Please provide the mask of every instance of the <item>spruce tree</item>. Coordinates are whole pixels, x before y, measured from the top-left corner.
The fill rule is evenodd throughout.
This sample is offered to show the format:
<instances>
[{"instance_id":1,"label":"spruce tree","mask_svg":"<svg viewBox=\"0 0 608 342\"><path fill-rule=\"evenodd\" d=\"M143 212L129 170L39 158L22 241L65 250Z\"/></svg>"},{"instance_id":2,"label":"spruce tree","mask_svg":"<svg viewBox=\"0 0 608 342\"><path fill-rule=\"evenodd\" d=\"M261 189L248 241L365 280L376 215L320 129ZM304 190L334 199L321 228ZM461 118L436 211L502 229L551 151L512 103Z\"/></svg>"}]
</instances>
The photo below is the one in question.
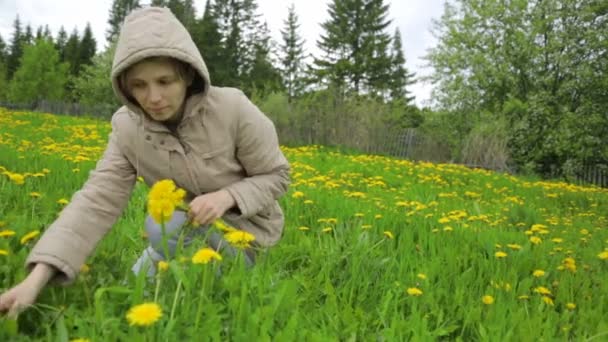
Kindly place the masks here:
<instances>
[{"instance_id":1,"label":"spruce tree","mask_svg":"<svg viewBox=\"0 0 608 342\"><path fill-rule=\"evenodd\" d=\"M78 74L80 63L80 54L79 50L80 46L80 40L78 32L76 28L74 28L67 41L65 46L64 53L65 62L69 63L69 71L72 76L76 76Z\"/></svg>"},{"instance_id":2,"label":"spruce tree","mask_svg":"<svg viewBox=\"0 0 608 342\"><path fill-rule=\"evenodd\" d=\"M79 43L79 50L78 55L79 55L78 59L79 69L84 65L91 64L91 59L95 56L96 50L96 41L93 35L90 23L87 23L82 38Z\"/></svg>"},{"instance_id":3,"label":"spruce tree","mask_svg":"<svg viewBox=\"0 0 608 342\"><path fill-rule=\"evenodd\" d=\"M152 0L151 2L151 6L160 7L166 7L167 5L167 0Z\"/></svg>"},{"instance_id":4,"label":"spruce tree","mask_svg":"<svg viewBox=\"0 0 608 342\"><path fill-rule=\"evenodd\" d=\"M328 9L330 17L321 27L325 30L317 44L323 54L314 60L316 74L318 83L327 85L332 84L344 92L380 94L384 93L388 87L385 82L390 69L390 60L386 51L390 43L390 36L385 31L391 21L387 19L389 6L384 4L384 0L333 0Z\"/></svg>"},{"instance_id":5,"label":"spruce tree","mask_svg":"<svg viewBox=\"0 0 608 342\"><path fill-rule=\"evenodd\" d=\"M0 63L4 63L6 62L7 54L7 50L6 52L7 46L0 33Z\"/></svg>"},{"instance_id":6,"label":"spruce tree","mask_svg":"<svg viewBox=\"0 0 608 342\"><path fill-rule=\"evenodd\" d=\"M30 24L29 23L26 27L23 37L22 44L25 44L30 45L34 43L34 38L35 38L33 33L32 28Z\"/></svg>"},{"instance_id":7,"label":"spruce tree","mask_svg":"<svg viewBox=\"0 0 608 342\"><path fill-rule=\"evenodd\" d=\"M196 15L195 12L195 8L192 0L168 0L166 5L182 24L190 31L195 22Z\"/></svg>"},{"instance_id":8,"label":"spruce tree","mask_svg":"<svg viewBox=\"0 0 608 342\"><path fill-rule=\"evenodd\" d=\"M62 26L61 26L57 34L57 38L55 40L55 46L58 52L60 57L60 61L63 62L65 61L65 47L67 43L68 37L67 33L64 27Z\"/></svg>"},{"instance_id":9,"label":"spruce tree","mask_svg":"<svg viewBox=\"0 0 608 342\"><path fill-rule=\"evenodd\" d=\"M6 50L7 46L0 34L0 101L4 100L7 93L6 69L7 52Z\"/></svg>"},{"instance_id":10,"label":"spruce tree","mask_svg":"<svg viewBox=\"0 0 608 342\"><path fill-rule=\"evenodd\" d=\"M106 36L107 42L111 42L114 38L118 36L122 24L126 16L134 9L140 7L139 0L113 0L112 6L110 10L108 22L110 26L106 32Z\"/></svg>"},{"instance_id":11,"label":"spruce tree","mask_svg":"<svg viewBox=\"0 0 608 342\"><path fill-rule=\"evenodd\" d=\"M257 12L257 3L253 0L216 0L213 6L213 10L222 40L224 56L225 84L238 87L243 86L243 81L245 77L250 71L255 60L255 44L260 25Z\"/></svg>"},{"instance_id":12,"label":"spruce tree","mask_svg":"<svg viewBox=\"0 0 608 342\"><path fill-rule=\"evenodd\" d=\"M292 3L288 9L288 16L284 23L285 26L281 33L283 41L281 48L282 55L280 60L282 69L282 76L289 100L300 95L304 87L303 77L304 65L304 41L299 34L298 30L300 26L298 22L298 17L295 11L295 7Z\"/></svg>"},{"instance_id":13,"label":"spruce tree","mask_svg":"<svg viewBox=\"0 0 608 342\"><path fill-rule=\"evenodd\" d=\"M10 45L9 51L6 64L6 76L8 80L12 79L13 75L18 68L20 59L23 53L23 32L21 27L21 23L18 14L13 25L14 30Z\"/></svg>"},{"instance_id":14,"label":"spruce tree","mask_svg":"<svg viewBox=\"0 0 608 342\"><path fill-rule=\"evenodd\" d=\"M400 30L396 27L391 52L391 73L389 78L390 90L390 98L393 100L402 100L407 104L411 103L414 99L414 96L410 96L410 92L406 88L413 83L414 73L409 73L405 66L406 60L404 56Z\"/></svg>"},{"instance_id":15,"label":"spruce tree","mask_svg":"<svg viewBox=\"0 0 608 342\"><path fill-rule=\"evenodd\" d=\"M246 82L244 86L244 92L251 94L255 93L259 96L263 97L281 88L282 78L281 80L280 70L274 67L272 58L273 46L269 30L265 22L258 29L256 33L256 39L253 43L253 59L250 68L245 76Z\"/></svg>"},{"instance_id":16,"label":"spruce tree","mask_svg":"<svg viewBox=\"0 0 608 342\"><path fill-rule=\"evenodd\" d=\"M227 71L225 70L224 51L218 24L212 7L211 0L207 0L202 18L197 20L192 29L192 37L203 58L208 69L211 73L211 83L217 85L225 85Z\"/></svg>"}]
</instances>

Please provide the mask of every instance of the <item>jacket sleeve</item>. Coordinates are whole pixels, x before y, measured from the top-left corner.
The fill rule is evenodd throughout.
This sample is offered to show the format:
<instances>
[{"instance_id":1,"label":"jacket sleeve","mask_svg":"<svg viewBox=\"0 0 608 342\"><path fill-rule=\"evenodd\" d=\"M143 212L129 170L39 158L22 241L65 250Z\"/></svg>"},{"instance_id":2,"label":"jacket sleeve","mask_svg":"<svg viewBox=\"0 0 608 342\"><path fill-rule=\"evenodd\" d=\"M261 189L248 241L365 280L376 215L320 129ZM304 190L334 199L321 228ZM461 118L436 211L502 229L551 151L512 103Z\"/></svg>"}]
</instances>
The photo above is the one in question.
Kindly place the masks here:
<instances>
[{"instance_id":1,"label":"jacket sleeve","mask_svg":"<svg viewBox=\"0 0 608 342\"><path fill-rule=\"evenodd\" d=\"M241 94L239 105L236 109L240 111L236 116L238 119L236 137L236 156L248 175L242 180L232 184L225 188L233 197L241 213L240 218L246 218L251 217L286 193L290 181L289 170L289 163L280 149L277 135L274 125L271 120L258 109L245 95Z\"/></svg>"},{"instance_id":2,"label":"jacket sleeve","mask_svg":"<svg viewBox=\"0 0 608 342\"><path fill-rule=\"evenodd\" d=\"M135 169L121 152L118 145L116 127L113 119L112 130L106 150L82 188L74 194L70 203L65 207L56 220L44 233L32 250L26 260L26 266L30 271L36 263L46 263L56 268L58 272L52 281L65 285L74 281L82 265L98 243L114 224L126 206L135 183L136 175Z\"/></svg>"}]
</instances>

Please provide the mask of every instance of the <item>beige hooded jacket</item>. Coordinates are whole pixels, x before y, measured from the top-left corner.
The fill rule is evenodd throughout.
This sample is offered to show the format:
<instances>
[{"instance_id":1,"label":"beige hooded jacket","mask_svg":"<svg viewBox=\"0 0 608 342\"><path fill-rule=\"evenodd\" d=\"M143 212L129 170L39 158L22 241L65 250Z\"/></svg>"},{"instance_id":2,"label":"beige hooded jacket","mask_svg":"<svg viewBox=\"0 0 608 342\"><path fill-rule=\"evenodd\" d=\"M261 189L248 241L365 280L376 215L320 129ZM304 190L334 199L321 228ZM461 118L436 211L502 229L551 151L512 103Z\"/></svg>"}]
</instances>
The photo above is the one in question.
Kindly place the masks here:
<instances>
[{"instance_id":1,"label":"beige hooded jacket","mask_svg":"<svg viewBox=\"0 0 608 342\"><path fill-rule=\"evenodd\" d=\"M59 272L54 280L66 284L74 280L80 268L100 240L113 226L127 205L137 177L141 176L149 186L162 179L173 179L177 185L187 191L189 201L198 195L223 189L227 190L235 199L236 207L225 214L224 219L234 226L254 234L257 244L262 247L274 245L281 238L284 222L283 212L276 200L286 192L289 182L289 164L280 149L274 124L238 89L211 86L210 79L205 63L187 31L167 8L151 7L134 11L126 18L119 37L113 65L112 78L114 91L125 105L113 115L111 132L106 150L81 190L76 193L57 219L44 233L27 258L25 266L31 269L35 263L43 262L54 266ZM168 56L184 61L198 72L192 85L196 92L187 99L183 117L174 135L164 125L148 118L138 105L121 90L119 76L130 66L150 56Z\"/></svg>"}]
</instances>

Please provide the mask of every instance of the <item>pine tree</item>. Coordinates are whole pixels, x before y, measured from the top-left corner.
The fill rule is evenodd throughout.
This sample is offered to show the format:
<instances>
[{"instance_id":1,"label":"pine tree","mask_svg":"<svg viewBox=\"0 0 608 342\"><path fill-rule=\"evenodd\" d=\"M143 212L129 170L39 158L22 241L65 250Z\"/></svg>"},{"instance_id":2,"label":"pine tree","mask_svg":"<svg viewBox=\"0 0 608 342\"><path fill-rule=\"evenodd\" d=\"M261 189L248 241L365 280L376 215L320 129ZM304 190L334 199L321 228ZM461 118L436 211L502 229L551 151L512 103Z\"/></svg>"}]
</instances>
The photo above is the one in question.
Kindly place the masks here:
<instances>
[{"instance_id":1,"label":"pine tree","mask_svg":"<svg viewBox=\"0 0 608 342\"><path fill-rule=\"evenodd\" d=\"M63 97L68 65L59 62L59 56L52 42L46 39L42 39L35 42L35 44L24 46L23 54L20 65L13 78L10 82L8 94L9 100L15 103L26 103L33 102L45 99L50 100L59 100Z\"/></svg>"},{"instance_id":2,"label":"pine tree","mask_svg":"<svg viewBox=\"0 0 608 342\"><path fill-rule=\"evenodd\" d=\"M388 6L384 4L384 0L333 0L328 9L330 17L322 26L325 32L317 43L323 54L322 56L314 60L316 74L319 83L327 85L332 84L343 92L350 91L358 94L363 92L374 94L382 94L387 88L385 81L390 69L390 59L386 53L387 48L390 43L390 36L385 31L391 20L387 20Z\"/></svg>"},{"instance_id":3,"label":"pine tree","mask_svg":"<svg viewBox=\"0 0 608 342\"><path fill-rule=\"evenodd\" d=\"M406 60L404 56L400 30L397 28L394 35L391 53L391 74L389 78L390 90L390 98L393 100L397 100L402 99L407 104L411 103L414 99L414 96L410 96L410 91L407 90L407 86L413 84L414 73L409 73L405 66Z\"/></svg>"},{"instance_id":4,"label":"pine tree","mask_svg":"<svg viewBox=\"0 0 608 342\"><path fill-rule=\"evenodd\" d=\"M6 44L0 33L0 63L4 63L6 62L7 54L6 48L7 48Z\"/></svg>"},{"instance_id":5,"label":"pine tree","mask_svg":"<svg viewBox=\"0 0 608 342\"><path fill-rule=\"evenodd\" d=\"M202 18L197 20L192 29L192 37L195 44L201 53L207 67L212 73L210 76L213 84L222 86L226 84L226 75L223 46L218 24L212 7L211 0L207 0Z\"/></svg>"},{"instance_id":6,"label":"pine tree","mask_svg":"<svg viewBox=\"0 0 608 342\"><path fill-rule=\"evenodd\" d=\"M59 54L60 59L61 63L65 61L65 47L67 43L68 37L67 33L64 27L62 26L61 26L58 32L57 37L55 41L55 46Z\"/></svg>"},{"instance_id":7,"label":"pine tree","mask_svg":"<svg viewBox=\"0 0 608 342\"><path fill-rule=\"evenodd\" d=\"M224 69L226 72L224 80L226 85L239 87L243 86L243 77L250 72L255 59L254 43L256 42L260 24L259 23L257 11L257 3L253 0L216 0L213 6L213 13L216 18L222 40L224 59Z\"/></svg>"},{"instance_id":8,"label":"pine tree","mask_svg":"<svg viewBox=\"0 0 608 342\"><path fill-rule=\"evenodd\" d=\"M79 43L79 50L78 55L79 55L78 59L79 69L84 65L91 64L91 59L95 56L96 50L96 41L93 35L90 23L87 23L82 38Z\"/></svg>"},{"instance_id":9,"label":"pine tree","mask_svg":"<svg viewBox=\"0 0 608 342\"><path fill-rule=\"evenodd\" d=\"M192 0L168 0L166 5L182 24L190 31L195 22L196 15L194 6Z\"/></svg>"},{"instance_id":10,"label":"pine tree","mask_svg":"<svg viewBox=\"0 0 608 342\"><path fill-rule=\"evenodd\" d=\"M29 23L26 27L23 37L22 45L23 44L25 44L30 45L34 43L34 37L31 25Z\"/></svg>"},{"instance_id":11,"label":"pine tree","mask_svg":"<svg viewBox=\"0 0 608 342\"><path fill-rule=\"evenodd\" d=\"M5 41L0 34L0 101L4 100L7 93L6 67L7 53L6 49L7 47Z\"/></svg>"},{"instance_id":12,"label":"pine tree","mask_svg":"<svg viewBox=\"0 0 608 342\"><path fill-rule=\"evenodd\" d=\"M273 46L269 30L265 22L256 33L256 39L253 45L253 58L250 69L245 76L246 82L243 89L246 93L251 94L255 93L260 96L264 97L269 94L280 89L282 81L280 71L273 66L272 55Z\"/></svg>"},{"instance_id":13,"label":"pine tree","mask_svg":"<svg viewBox=\"0 0 608 342\"><path fill-rule=\"evenodd\" d=\"M78 73L80 65L79 51L80 45L80 40L78 32L76 28L74 28L67 41L65 46L64 53L65 62L69 63L69 71L72 76L76 76Z\"/></svg>"},{"instance_id":14,"label":"pine tree","mask_svg":"<svg viewBox=\"0 0 608 342\"><path fill-rule=\"evenodd\" d=\"M281 32L283 43L281 46L282 56L280 60L282 68L282 75L287 94L290 101L295 97L301 94L304 88L303 76L304 62L304 41L301 37L298 32L300 25L298 22L298 17L295 11L295 7L292 3L288 9L288 16L284 23L285 27Z\"/></svg>"},{"instance_id":15,"label":"pine tree","mask_svg":"<svg viewBox=\"0 0 608 342\"><path fill-rule=\"evenodd\" d=\"M21 27L21 23L18 14L13 25L14 29L6 64L6 76L8 80L12 79L13 75L19 66L19 62L21 57L23 53L23 32Z\"/></svg>"},{"instance_id":16,"label":"pine tree","mask_svg":"<svg viewBox=\"0 0 608 342\"><path fill-rule=\"evenodd\" d=\"M390 87L389 81L391 70L391 57L387 52L391 44L392 38L386 31L391 22L388 18L389 6L384 4L384 0L368 0L364 2L364 12L368 14L364 17L364 26L362 40L363 65L365 66L364 74L364 83L366 92L384 99L388 96L388 91Z\"/></svg>"},{"instance_id":17,"label":"pine tree","mask_svg":"<svg viewBox=\"0 0 608 342\"><path fill-rule=\"evenodd\" d=\"M117 37L120 31L120 28L126 16L134 9L140 7L139 0L114 0L110 11L108 22L110 26L106 32L106 36L107 42L111 42L115 37Z\"/></svg>"}]
</instances>

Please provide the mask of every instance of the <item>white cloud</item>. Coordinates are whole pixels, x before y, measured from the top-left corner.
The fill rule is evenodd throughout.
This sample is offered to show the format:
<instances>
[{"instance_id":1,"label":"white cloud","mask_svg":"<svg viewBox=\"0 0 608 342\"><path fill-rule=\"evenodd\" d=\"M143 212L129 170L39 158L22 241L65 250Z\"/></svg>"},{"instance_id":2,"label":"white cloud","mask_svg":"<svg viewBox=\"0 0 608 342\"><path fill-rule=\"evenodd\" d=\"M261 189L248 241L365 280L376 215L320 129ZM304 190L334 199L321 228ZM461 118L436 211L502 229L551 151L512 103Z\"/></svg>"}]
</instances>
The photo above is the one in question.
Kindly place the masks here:
<instances>
[{"instance_id":1,"label":"white cloud","mask_svg":"<svg viewBox=\"0 0 608 342\"><path fill-rule=\"evenodd\" d=\"M34 30L40 25L48 25L54 36L62 25L69 34L76 27L81 34L87 22L91 24L99 49L105 48L105 33L109 11L112 0L83 1L79 0L0 0L0 34L5 41L10 41L13 29L13 21L18 13L24 27L29 23ZM388 0L390 7L389 18L393 19L391 34L397 26L401 31L408 69L420 75L428 73L423 67L422 57L428 48L434 46L435 40L430 33L431 18L438 18L441 14L445 0ZM328 18L327 7L329 0L293 0L301 25L300 32L305 39L307 49L313 53L317 51L316 42L322 32L320 24ZM280 39L280 30L287 15L287 8L291 1L258 0L260 12L268 24L275 39ZM418 105L425 104L430 95L430 86L419 83L414 85L409 89L414 93ZM195 2L199 16L204 7L205 0L199 0ZM141 3L149 3L145 0Z\"/></svg>"}]
</instances>

